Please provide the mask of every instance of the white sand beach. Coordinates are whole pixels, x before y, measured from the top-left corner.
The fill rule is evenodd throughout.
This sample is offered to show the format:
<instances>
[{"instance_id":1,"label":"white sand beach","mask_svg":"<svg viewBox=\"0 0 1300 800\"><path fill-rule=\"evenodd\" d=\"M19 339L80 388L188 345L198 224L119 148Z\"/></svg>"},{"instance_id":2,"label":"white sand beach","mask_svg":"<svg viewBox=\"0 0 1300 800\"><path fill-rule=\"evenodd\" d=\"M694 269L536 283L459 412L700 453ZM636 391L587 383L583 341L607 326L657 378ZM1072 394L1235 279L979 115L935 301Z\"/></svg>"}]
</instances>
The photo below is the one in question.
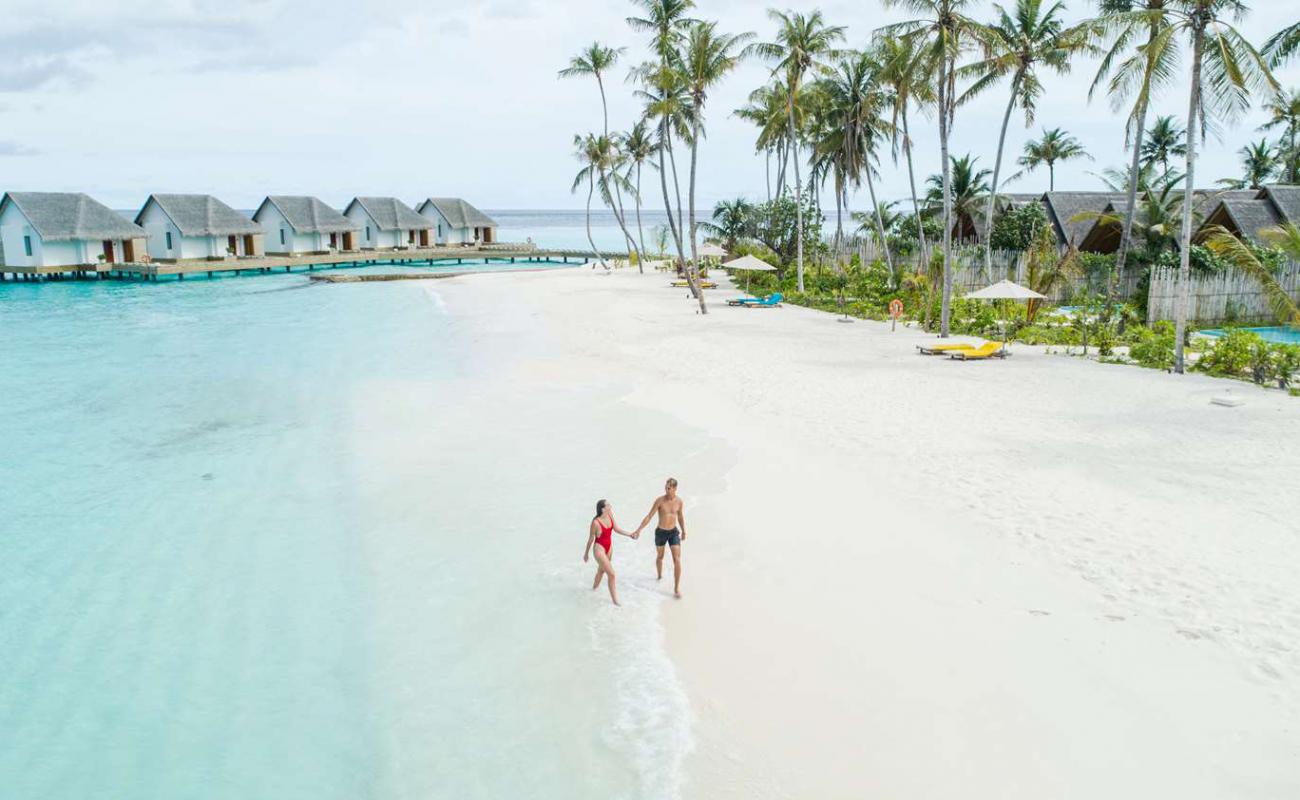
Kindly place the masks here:
<instances>
[{"instance_id":1,"label":"white sand beach","mask_svg":"<svg viewBox=\"0 0 1300 800\"><path fill-rule=\"evenodd\" d=\"M725 291L713 292L707 318L665 276L575 271L472 276L440 282L436 290L452 311L533 308L515 327L545 329L560 352L523 361L525 380L626 386L620 418L649 441L660 411L699 431L698 446L675 463L645 462L645 497L620 498L624 525L633 525L669 471L680 479L689 525L683 600L662 600L668 647L694 710L683 798L1280 798L1300 796L1300 529L1295 486L1300 470L1300 400L1250 385L1084 361L1018 346L1006 361L961 363L914 353L927 334L790 307L769 310L724 308ZM645 582L654 552L645 539L619 547L620 575ZM598 471L639 454L597 452L582 468ZM1236 409L1211 405L1209 399L1228 390L1246 401Z\"/></svg>"}]
</instances>

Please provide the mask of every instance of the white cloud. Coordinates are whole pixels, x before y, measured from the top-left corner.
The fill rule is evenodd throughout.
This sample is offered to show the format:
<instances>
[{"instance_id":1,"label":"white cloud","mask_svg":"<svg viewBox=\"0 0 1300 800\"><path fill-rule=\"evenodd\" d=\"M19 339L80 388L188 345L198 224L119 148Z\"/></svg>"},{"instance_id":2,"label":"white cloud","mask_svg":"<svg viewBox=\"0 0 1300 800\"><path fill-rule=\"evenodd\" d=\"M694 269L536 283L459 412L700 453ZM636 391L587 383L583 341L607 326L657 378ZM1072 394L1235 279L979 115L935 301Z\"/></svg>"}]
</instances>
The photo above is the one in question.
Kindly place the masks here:
<instances>
[{"instance_id":1,"label":"white cloud","mask_svg":"<svg viewBox=\"0 0 1300 800\"><path fill-rule=\"evenodd\" d=\"M246 207L268 192L307 191L339 205L358 192L394 194L411 199L432 194L462 194L487 207L577 207L568 190L575 167L570 154L573 133L600 127L599 100L594 82L555 79L573 51L593 40L629 47L628 64L645 58L644 42L623 23L636 9L616 0L436 2L425 0L241 0L65 0L7 0L5 34L0 35L0 97L9 96L0 118L6 132L42 154L6 163L6 180L12 187L91 190L113 205L131 207L152 191L211 191ZM1085 101L1093 65L1080 62L1069 77L1050 77L1034 128L1016 122L1009 132L1004 172L1009 173L1023 143L1045 127L1063 127L1081 139L1097 160L1060 166L1057 185L1094 189L1100 183L1087 172L1122 163L1122 122L1104 103ZM747 64L714 93L708 115L709 138L701 145L700 194L703 201L764 192L763 160L753 153L753 130L730 114L768 74L764 64ZM960 112L953 140L954 153L972 152L989 166L1004 98L998 88ZM1236 171L1236 149L1252 138L1263 115L1255 109L1206 148L1202 185ZM849 26L849 46L865 45L875 27L903 16L872 1L821 3L829 20ZM698 16L721 19L726 30L772 35L764 6L741 0L701 1ZM640 110L620 73L608 83L611 125L628 128ZM1261 4L1243 28L1259 42L1295 15L1282 4ZM919 179L938 169L932 121L914 119ZM906 174L886 161L878 189L885 198L906 195ZM1186 82L1159 101L1158 113L1182 114ZM1022 192L1046 187L1046 176L1033 175L1011 187ZM1300 67L1284 70L1284 83L1300 84ZM1094 4L1073 0L1075 15L1090 11Z\"/></svg>"}]
</instances>

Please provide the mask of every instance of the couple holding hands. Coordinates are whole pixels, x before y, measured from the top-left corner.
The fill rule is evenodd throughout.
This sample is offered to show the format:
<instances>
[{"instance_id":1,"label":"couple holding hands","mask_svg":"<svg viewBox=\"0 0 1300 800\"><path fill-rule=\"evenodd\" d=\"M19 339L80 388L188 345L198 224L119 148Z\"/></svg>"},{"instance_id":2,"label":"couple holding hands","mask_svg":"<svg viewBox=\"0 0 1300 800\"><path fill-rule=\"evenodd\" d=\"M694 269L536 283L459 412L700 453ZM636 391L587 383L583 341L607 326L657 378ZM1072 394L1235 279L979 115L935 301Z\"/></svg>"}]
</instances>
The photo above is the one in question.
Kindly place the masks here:
<instances>
[{"instance_id":1,"label":"couple holding hands","mask_svg":"<svg viewBox=\"0 0 1300 800\"><path fill-rule=\"evenodd\" d=\"M662 579L665 546L671 551L674 569L674 596L680 599L681 559L681 543L687 538L683 504L677 496L677 481L673 478L667 478L663 494L654 501L650 510L635 531L630 533L618 527L613 515L612 505L605 500L598 501L595 515L589 527L589 533L583 558L585 563L594 552L598 566L593 585L593 590L598 588L603 578L606 579L611 598L615 605L619 605L615 584L616 578L612 563L612 533L618 533L635 540L653 517L657 514L658 520L655 532L657 579Z\"/></svg>"}]
</instances>

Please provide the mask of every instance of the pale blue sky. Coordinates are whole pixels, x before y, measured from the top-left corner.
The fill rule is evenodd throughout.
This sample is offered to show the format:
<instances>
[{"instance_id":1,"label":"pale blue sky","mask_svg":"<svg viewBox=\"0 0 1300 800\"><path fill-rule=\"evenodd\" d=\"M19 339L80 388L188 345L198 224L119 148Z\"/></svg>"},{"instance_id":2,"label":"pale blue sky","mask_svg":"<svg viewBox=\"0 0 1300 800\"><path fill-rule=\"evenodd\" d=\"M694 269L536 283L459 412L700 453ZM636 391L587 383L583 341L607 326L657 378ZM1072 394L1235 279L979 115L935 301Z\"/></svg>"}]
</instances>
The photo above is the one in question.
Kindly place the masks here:
<instances>
[{"instance_id":1,"label":"pale blue sky","mask_svg":"<svg viewBox=\"0 0 1300 800\"><path fill-rule=\"evenodd\" d=\"M266 193L311 193L339 206L355 194L392 194L411 200L433 194L459 194L486 208L577 208L584 199L570 195L572 134L601 125L595 83L555 80L570 55L592 39L629 48L628 63L644 57L644 44L623 23L632 5L604 0L487 0L480 2L285 0L64 0L6 0L0 64L0 189L86 191L115 207L137 207L150 191L213 192L237 207L251 207ZM1015 120L1008 138L1008 161L1041 126L1064 127L1083 141L1096 160L1060 166L1057 188L1101 188L1089 172L1123 163L1121 121L1103 101L1086 104L1093 65L1082 62L1067 77L1050 77L1034 130ZM740 194L759 197L764 190L762 158L753 154L753 129L729 115L767 74L757 62L744 67L713 96L700 167L701 204ZM972 152L990 166L1005 95L998 89L959 112L953 152ZM869 2L790 3L799 10L821 7L830 21L849 26L849 46L863 46L876 26L903 17ZM1200 186L1237 172L1236 149L1259 135L1260 112L1255 109L1207 147ZM697 15L722 21L723 29L772 34L762 3L704 0ZM1258 43L1297 15L1293 3L1260 2L1242 28ZM625 129L639 111L620 75L611 88L611 125ZM937 171L937 142L925 122L917 120L918 169L922 175ZM882 164L882 196L905 196L905 173ZM1159 113L1186 114L1186 82L1161 99ZM1046 189L1045 172L1006 187L1017 192ZM1285 86L1300 85L1300 59L1279 74ZM1091 12L1095 3L1069 2L1070 20Z\"/></svg>"}]
</instances>

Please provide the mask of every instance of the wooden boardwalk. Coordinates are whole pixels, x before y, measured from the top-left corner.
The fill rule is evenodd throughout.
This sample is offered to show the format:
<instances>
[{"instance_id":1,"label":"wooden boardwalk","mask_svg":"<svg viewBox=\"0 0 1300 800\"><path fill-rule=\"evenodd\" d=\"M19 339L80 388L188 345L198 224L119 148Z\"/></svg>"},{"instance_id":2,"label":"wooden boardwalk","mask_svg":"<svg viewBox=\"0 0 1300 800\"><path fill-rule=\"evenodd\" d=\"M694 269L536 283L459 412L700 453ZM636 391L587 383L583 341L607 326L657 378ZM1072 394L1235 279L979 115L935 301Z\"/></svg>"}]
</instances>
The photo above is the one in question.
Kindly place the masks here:
<instances>
[{"instance_id":1,"label":"wooden boardwalk","mask_svg":"<svg viewBox=\"0 0 1300 800\"><path fill-rule=\"evenodd\" d=\"M583 263L594 257L590 250L543 249L524 246L491 245L484 247L446 247L283 256L273 255L258 257L183 261L48 267L21 267L0 265L0 279L25 280L70 279L114 279L156 281L163 277L181 280L188 276L208 276L254 273L305 271L385 265L441 266L480 262L519 264L542 263ZM625 258L627 253L602 252L601 256L608 259Z\"/></svg>"}]
</instances>

